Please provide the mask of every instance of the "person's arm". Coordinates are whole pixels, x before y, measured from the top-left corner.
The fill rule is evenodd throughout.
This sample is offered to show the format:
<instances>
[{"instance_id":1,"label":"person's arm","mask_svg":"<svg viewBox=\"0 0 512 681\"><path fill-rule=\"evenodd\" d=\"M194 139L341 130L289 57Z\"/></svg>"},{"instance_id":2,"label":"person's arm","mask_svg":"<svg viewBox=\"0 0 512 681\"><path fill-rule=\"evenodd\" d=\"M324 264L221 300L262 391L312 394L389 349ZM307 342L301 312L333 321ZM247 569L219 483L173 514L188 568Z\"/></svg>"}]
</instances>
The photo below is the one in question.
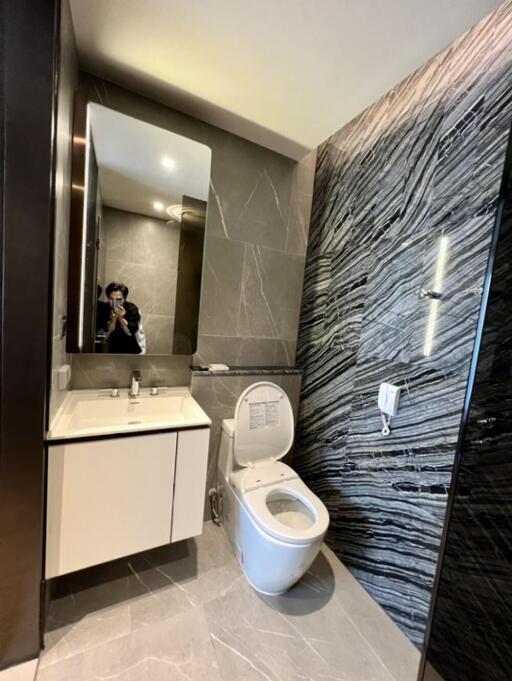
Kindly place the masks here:
<instances>
[{"instance_id":1,"label":"person's arm","mask_svg":"<svg viewBox=\"0 0 512 681\"><path fill-rule=\"evenodd\" d=\"M117 317L116 312L112 308L109 315L109 318L104 327L104 330L109 334L113 332L115 328Z\"/></svg>"},{"instance_id":2,"label":"person's arm","mask_svg":"<svg viewBox=\"0 0 512 681\"><path fill-rule=\"evenodd\" d=\"M126 334L130 336L135 335L138 330L141 316L138 309L136 305L132 303L127 303L123 309L124 314L121 316L119 318L121 326Z\"/></svg>"}]
</instances>

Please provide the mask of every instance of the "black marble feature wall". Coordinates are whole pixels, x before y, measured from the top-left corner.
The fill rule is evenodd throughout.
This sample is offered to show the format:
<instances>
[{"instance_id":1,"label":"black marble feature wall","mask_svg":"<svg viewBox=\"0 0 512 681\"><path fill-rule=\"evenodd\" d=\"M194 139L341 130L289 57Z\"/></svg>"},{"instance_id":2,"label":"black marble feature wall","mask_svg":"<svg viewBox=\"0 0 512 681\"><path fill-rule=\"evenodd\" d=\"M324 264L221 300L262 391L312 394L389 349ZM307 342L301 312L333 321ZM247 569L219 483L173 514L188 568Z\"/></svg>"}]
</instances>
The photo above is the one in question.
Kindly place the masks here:
<instances>
[{"instance_id":1,"label":"black marble feature wall","mask_svg":"<svg viewBox=\"0 0 512 681\"><path fill-rule=\"evenodd\" d=\"M512 673L512 329L512 149L510 147L506 173L503 212L497 226L499 232L492 276L467 423L455 472L456 481L451 492L453 501L449 515L438 588L434 605L427 655L429 665L423 679L431 681L436 669L445 681L509 681Z\"/></svg>"},{"instance_id":2,"label":"black marble feature wall","mask_svg":"<svg viewBox=\"0 0 512 681\"><path fill-rule=\"evenodd\" d=\"M319 147L299 335L298 362L304 372L294 464L307 483L325 501L332 519L327 543L410 638L419 646L423 639L459 429L512 112L512 5L509 1ZM393 419L391 435L383 438L377 396L382 380L402 386L399 414ZM420 296L421 288L442 291L440 300Z\"/></svg>"}]
</instances>

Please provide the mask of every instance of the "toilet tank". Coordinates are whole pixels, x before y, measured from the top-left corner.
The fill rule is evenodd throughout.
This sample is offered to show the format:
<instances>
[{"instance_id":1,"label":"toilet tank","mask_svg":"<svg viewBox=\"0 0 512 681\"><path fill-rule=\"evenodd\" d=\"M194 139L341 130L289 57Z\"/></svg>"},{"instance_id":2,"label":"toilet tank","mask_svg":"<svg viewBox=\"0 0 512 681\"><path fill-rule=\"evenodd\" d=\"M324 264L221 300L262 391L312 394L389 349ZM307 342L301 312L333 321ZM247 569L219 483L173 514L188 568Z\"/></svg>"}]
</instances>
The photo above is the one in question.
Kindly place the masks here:
<instances>
[{"instance_id":1,"label":"toilet tank","mask_svg":"<svg viewBox=\"0 0 512 681\"><path fill-rule=\"evenodd\" d=\"M218 464L219 470L226 480L233 471L233 454L234 432L234 419L223 419L222 424Z\"/></svg>"}]
</instances>

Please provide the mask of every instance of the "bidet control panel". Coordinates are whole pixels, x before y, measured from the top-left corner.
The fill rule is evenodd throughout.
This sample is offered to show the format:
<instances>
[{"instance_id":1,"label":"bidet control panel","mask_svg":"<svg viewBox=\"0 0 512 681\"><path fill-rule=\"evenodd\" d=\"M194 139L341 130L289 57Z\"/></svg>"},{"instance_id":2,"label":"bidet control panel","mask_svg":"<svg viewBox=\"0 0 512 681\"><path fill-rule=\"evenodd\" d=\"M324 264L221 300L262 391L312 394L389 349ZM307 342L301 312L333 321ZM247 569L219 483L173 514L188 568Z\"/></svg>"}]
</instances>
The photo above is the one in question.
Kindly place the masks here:
<instances>
[{"instance_id":1,"label":"bidet control panel","mask_svg":"<svg viewBox=\"0 0 512 681\"><path fill-rule=\"evenodd\" d=\"M400 396L400 387L394 385L383 381L380 386L378 398L378 405L381 412L390 416L394 416L397 415Z\"/></svg>"}]
</instances>

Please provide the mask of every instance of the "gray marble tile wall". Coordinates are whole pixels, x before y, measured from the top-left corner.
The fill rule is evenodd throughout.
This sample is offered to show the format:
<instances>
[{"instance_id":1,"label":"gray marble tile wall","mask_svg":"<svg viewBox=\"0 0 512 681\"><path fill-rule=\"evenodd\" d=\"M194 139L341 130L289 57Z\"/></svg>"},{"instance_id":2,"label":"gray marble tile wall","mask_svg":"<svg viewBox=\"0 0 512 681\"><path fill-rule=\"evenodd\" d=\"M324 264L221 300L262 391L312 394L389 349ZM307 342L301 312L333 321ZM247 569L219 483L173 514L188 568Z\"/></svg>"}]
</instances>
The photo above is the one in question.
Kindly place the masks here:
<instances>
[{"instance_id":1,"label":"gray marble tile wall","mask_svg":"<svg viewBox=\"0 0 512 681\"><path fill-rule=\"evenodd\" d=\"M100 79L83 74L82 89L91 100L208 145L212 150L212 169L207 221L203 283L200 312L198 348L193 360L195 364L206 362L221 362L233 365L294 365L316 153L312 153L299 163L224 131ZM122 367L123 376L132 359L100 357L95 359L74 355L72 387L78 388L104 381L116 367ZM164 382L169 386L183 381L181 369L175 375L176 358L168 358L168 371L163 371ZM163 370L166 361L158 359L159 372ZM143 374L144 385L151 380Z\"/></svg>"},{"instance_id":2,"label":"gray marble tile wall","mask_svg":"<svg viewBox=\"0 0 512 681\"><path fill-rule=\"evenodd\" d=\"M318 155L299 337L298 364L304 370L294 466L329 508L331 519L328 544L417 646L423 639L462 410L509 129L512 118L512 3L507 2L322 145ZM403 388L399 413L392 421L392 434L383 438L377 400L380 381L394 382ZM442 287L442 298L436 302L418 295L421 288ZM433 328L432 345L427 341Z\"/></svg>"},{"instance_id":3,"label":"gray marble tile wall","mask_svg":"<svg viewBox=\"0 0 512 681\"><path fill-rule=\"evenodd\" d=\"M112 281L123 282L129 287L129 299L137 305L140 311L146 338L146 350L148 354L172 354L177 273L180 237L180 227L161 220L104 206L103 210L102 239L105 252L105 276L102 285L104 289Z\"/></svg>"},{"instance_id":4,"label":"gray marble tile wall","mask_svg":"<svg viewBox=\"0 0 512 681\"><path fill-rule=\"evenodd\" d=\"M58 391L56 370L60 365L71 363L71 357L66 354L66 342L62 335L63 318L67 313L68 240L69 232L71 152L74 93L78 85L78 68L73 27L68 2L63 2L61 11L59 77L59 90L56 133L57 137L55 186L56 195L55 206L55 232L53 289L54 293L52 325L52 365L50 404L50 421L66 396L64 391Z\"/></svg>"}]
</instances>

